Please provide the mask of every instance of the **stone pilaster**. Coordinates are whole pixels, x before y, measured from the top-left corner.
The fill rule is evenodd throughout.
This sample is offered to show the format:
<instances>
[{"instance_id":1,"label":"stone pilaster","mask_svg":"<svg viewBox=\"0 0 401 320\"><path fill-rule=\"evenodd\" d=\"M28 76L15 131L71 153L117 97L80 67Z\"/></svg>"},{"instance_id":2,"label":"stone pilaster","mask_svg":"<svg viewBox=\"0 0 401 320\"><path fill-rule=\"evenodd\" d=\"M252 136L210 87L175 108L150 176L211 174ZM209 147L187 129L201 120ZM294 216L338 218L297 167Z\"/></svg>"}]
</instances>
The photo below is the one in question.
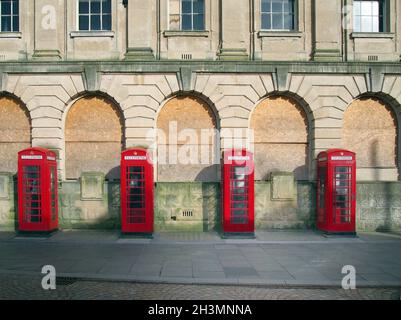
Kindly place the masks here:
<instances>
[{"instance_id":1,"label":"stone pilaster","mask_svg":"<svg viewBox=\"0 0 401 320\"><path fill-rule=\"evenodd\" d=\"M33 59L38 60L60 60L62 59L64 27L64 2L57 0L34 0L35 19L34 32L35 32L34 41L34 48Z\"/></svg>"},{"instance_id":2,"label":"stone pilaster","mask_svg":"<svg viewBox=\"0 0 401 320\"><path fill-rule=\"evenodd\" d=\"M126 60L151 60L155 59L155 44L154 38L156 34L156 1L129 0L127 4L128 15L127 16L127 45Z\"/></svg>"},{"instance_id":3,"label":"stone pilaster","mask_svg":"<svg viewBox=\"0 0 401 320\"><path fill-rule=\"evenodd\" d=\"M313 24L314 28L313 58L314 61L342 61L342 29L341 25L342 21L341 8L341 0L314 0L313 5Z\"/></svg>"},{"instance_id":4,"label":"stone pilaster","mask_svg":"<svg viewBox=\"0 0 401 320\"><path fill-rule=\"evenodd\" d=\"M238 0L234 1L230 0L220 0L221 28L221 34L219 58L221 60L249 60L249 55L249 0Z\"/></svg>"}]
</instances>

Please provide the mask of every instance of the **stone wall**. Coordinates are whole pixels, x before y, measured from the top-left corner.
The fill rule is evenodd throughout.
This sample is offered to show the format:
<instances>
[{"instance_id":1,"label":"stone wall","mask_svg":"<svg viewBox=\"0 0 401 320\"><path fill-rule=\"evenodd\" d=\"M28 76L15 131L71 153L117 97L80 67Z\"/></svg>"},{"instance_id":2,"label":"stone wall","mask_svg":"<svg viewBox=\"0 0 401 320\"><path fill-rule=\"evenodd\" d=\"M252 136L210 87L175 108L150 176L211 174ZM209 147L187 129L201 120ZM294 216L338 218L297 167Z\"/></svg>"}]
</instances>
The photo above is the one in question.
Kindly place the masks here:
<instances>
[{"instance_id":1,"label":"stone wall","mask_svg":"<svg viewBox=\"0 0 401 320\"><path fill-rule=\"evenodd\" d=\"M361 183L357 185L357 214L356 212L357 225L359 230L376 231L401 231L401 184L398 182L389 182L385 183L373 182L369 182L365 183Z\"/></svg>"},{"instance_id":2,"label":"stone wall","mask_svg":"<svg viewBox=\"0 0 401 320\"><path fill-rule=\"evenodd\" d=\"M169 13L178 13L173 7L175 0L146 1L140 0L112 0L112 22L111 31L83 32L78 29L77 1L38 0L36 1L20 1L20 23L19 32L7 32L0 36L0 60L10 61L37 60L144 60L161 59L230 60L301 61L399 61L401 24L401 7L398 1L388 1L390 5L386 17L389 24L384 33L354 33L348 10L352 9L353 0L349 0L344 8L344 1L338 0L298 0L295 11L296 23L294 30L277 32L263 29L261 22L261 0L205 0L205 29L200 31L186 31L176 30L170 22Z\"/></svg>"},{"instance_id":3,"label":"stone wall","mask_svg":"<svg viewBox=\"0 0 401 320\"><path fill-rule=\"evenodd\" d=\"M29 114L23 104L15 99L7 96L1 97L0 95L0 171L11 172L17 172L17 162L18 152L31 146L31 126Z\"/></svg>"},{"instance_id":4,"label":"stone wall","mask_svg":"<svg viewBox=\"0 0 401 320\"><path fill-rule=\"evenodd\" d=\"M170 183L157 183L155 189L155 231L185 231L200 232L212 230L220 230L221 222L221 200L220 183L195 182L189 183ZM118 182L106 182L97 179L96 185L101 184L101 193L96 194L93 190L82 190L82 181L66 181L61 184L59 190L59 220L61 229L120 229L120 187ZM311 229L315 228L316 210L316 183L301 181L295 183L292 198L281 193L281 198L277 196L273 180L255 182L255 222L256 230L284 229ZM357 210L356 215L358 231L401 231L401 182L360 182L357 186ZM17 198L15 181L8 174L0 174L0 230L14 230L16 226L16 204Z\"/></svg>"}]
</instances>

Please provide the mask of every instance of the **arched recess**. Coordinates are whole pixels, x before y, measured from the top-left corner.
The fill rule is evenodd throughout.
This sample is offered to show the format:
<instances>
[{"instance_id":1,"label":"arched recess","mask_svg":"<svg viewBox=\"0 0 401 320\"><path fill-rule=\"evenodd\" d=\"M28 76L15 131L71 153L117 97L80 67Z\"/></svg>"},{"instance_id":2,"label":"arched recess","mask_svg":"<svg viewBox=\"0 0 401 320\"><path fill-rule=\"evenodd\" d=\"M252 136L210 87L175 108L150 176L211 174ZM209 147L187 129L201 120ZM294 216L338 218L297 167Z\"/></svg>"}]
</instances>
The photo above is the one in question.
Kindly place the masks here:
<instances>
[{"instance_id":1,"label":"arched recess","mask_svg":"<svg viewBox=\"0 0 401 320\"><path fill-rule=\"evenodd\" d=\"M18 163L18 151L31 147L31 121L28 110L22 102L16 98L10 95L2 95L0 98L0 172L10 172L14 173L17 171Z\"/></svg>"},{"instance_id":2,"label":"arched recess","mask_svg":"<svg viewBox=\"0 0 401 320\"><path fill-rule=\"evenodd\" d=\"M358 98L351 103L345 111L342 138L344 148L356 152L357 156L357 163L360 180L394 180L398 179L399 155L399 131L396 111L388 104L385 98L370 95L366 95Z\"/></svg>"},{"instance_id":3,"label":"arched recess","mask_svg":"<svg viewBox=\"0 0 401 320\"><path fill-rule=\"evenodd\" d=\"M293 172L297 180L307 180L309 173L310 145L311 138L309 132L309 122L308 117L304 107L293 98L285 95L273 95L266 98L259 103L253 111L250 120L250 127L254 132L255 172L255 180L265 180L269 178L270 173L279 171L288 172Z\"/></svg>"},{"instance_id":4,"label":"arched recess","mask_svg":"<svg viewBox=\"0 0 401 320\"><path fill-rule=\"evenodd\" d=\"M218 122L214 111L208 102L198 96L192 95L177 95L166 102L159 112L156 123L157 131L157 180L163 182L204 181L219 181L220 177L220 150L218 128Z\"/></svg>"},{"instance_id":5,"label":"arched recess","mask_svg":"<svg viewBox=\"0 0 401 320\"><path fill-rule=\"evenodd\" d=\"M118 179L120 176L119 171L120 155L123 148L124 140L124 122L119 108L115 102L108 98L99 94L100 95L90 95L82 97L73 103L66 116L65 123L65 173L66 179L77 179L81 176L82 172L101 172L105 174L107 179Z\"/></svg>"}]
</instances>

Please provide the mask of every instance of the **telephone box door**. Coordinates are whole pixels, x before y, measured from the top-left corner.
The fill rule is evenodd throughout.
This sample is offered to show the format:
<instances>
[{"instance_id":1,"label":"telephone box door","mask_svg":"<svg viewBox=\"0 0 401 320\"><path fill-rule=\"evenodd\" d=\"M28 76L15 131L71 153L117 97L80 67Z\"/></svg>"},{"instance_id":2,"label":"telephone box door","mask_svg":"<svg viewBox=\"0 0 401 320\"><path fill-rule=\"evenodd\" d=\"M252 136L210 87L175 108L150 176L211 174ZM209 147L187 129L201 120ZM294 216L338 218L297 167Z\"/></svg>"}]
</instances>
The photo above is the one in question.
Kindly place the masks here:
<instances>
[{"instance_id":1,"label":"telephone box door","mask_svg":"<svg viewBox=\"0 0 401 320\"><path fill-rule=\"evenodd\" d=\"M145 150L139 149L134 149L123 152L121 162L121 185L122 233L145 233L149 234L153 233L154 211L153 196L153 167L149 153Z\"/></svg>"},{"instance_id":2,"label":"telephone box door","mask_svg":"<svg viewBox=\"0 0 401 320\"><path fill-rule=\"evenodd\" d=\"M349 165L343 164L341 165L335 165L333 168L333 203L334 201L333 210L333 219L332 224L338 232L344 231L355 232L355 184L353 181L355 174L353 167Z\"/></svg>"},{"instance_id":3,"label":"telephone box door","mask_svg":"<svg viewBox=\"0 0 401 320\"><path fill-rule=\"evenodd\" d=\"M56 155L52 152L48 150L40 148L32 148L19 152L18 160L18 195L19 217L19 231L26 232L49 232L58 229L58 207L57 172Z\"/></svg>"},{"instance_id":4,"label":"telephone box door","mask_svg":"<svg viewBox=\"0 0 401 320\"><path fill-rule=\"evenodd\" d=\"M356 160L355 153L346 150L332 149L325 152L320 153L318 157L318 168L317 205L318 209L317 222L318 229L330 233L355 233L356 229L356 222L355 218L356 206Z\"/></svg>"},{"instance_id":5,"label":"telephone box door","mask_svg":"<svg viewBox=\"0 0 401 320\"><path fill-rule=\"evenodd\" d=\"M244 150L233 150L224 153L223 172L223 232L227 234L232 233L254 233L254 173L253 154Z\"/></svg>"}]
</instances>

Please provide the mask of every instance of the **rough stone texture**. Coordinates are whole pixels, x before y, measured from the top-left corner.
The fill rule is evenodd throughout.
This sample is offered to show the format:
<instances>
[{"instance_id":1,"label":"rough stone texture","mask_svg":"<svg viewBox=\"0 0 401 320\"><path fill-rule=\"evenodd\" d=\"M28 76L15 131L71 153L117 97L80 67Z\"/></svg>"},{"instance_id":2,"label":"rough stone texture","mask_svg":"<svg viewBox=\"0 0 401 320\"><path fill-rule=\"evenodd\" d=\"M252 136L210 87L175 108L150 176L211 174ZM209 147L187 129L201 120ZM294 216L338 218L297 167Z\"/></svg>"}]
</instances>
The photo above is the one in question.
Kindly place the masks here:
<instances>
[{"instance_id":1,"label":"rough stone texture","mask_svg":"<svg viewBox=\"0 0 401 320\"><path fill-rule=\"evenodd\" d=\"M167 183L159 182L156 187L155 208L155 227L156 231L206 231L211 230L219 226L220 218L220 183L214 183L197 182L189 183ZM184 216L183 211L191 211L193 216Z\"/></svg>"},{"instance_id":2,"label":"rough stone texture","mask_svg":"<svg viewBox=\"0 0 401 320\"><path fill-rule=\"evenodd\" d=\"M16 185L14 179L14 175L10 173L4 172L0 172L0 230L13 230L15 226L16 216L16 209L17 207L15 202L16 200Z\"/></svg>"},{"instance_id":3,"label":"rough stone texture","mask_svg":"<svg viewBox=\"0 0 401 320\"><path fill-rule=\"evenodd\" d=\"M215 129L217 128L215 117L210 107L203 101L194 97L176 97L167 102L159 114L157 122L158 134L158 158L159 160L157 181L164 182L195 181L219 181L219 166L214 164L219 163L219 154L215 149L218 143Z\"/></svg>"},{"instance_id":4,"label":"rough stone texture","mask_svg":"<svg viewBox=\"0 0 401 320\"><path fill-rule=\"evenodd\" d=\"M156 183L155 193L155 231L196 231L219 230L221 223L221 197L220 184L199 182L185 183ZM96 200L82 200L79 181L64 181L59 192L59 211L60 225L62 229L77 228L115 229L120 227L120 185L116 182L105 182L103 199ZM255 224L257 230L272 229L306 229L315 227L316 211L316 183L297 181L297 197L292 200L273 201L271 193L271 182L255 182ZM377 231L388 230L400 232L401 228L401 182L359 182L357 186L357 231ZM16 183L11 180L11 193L9 199L0 199L0 229L14 230L16 217ZM183 216L183 211L192 211L193 216Z\"/></svg>"},{"instance_id":5,"label":"rough stone texture","mask_svg":"<svg viewBox=\"0 0 401 320\"><path fill-rule=\"evenodd\" d=\"M31 128L29 115L25 107L18 101L9 97L0 97L0 171L13 172L17 172L18 156L19 151L30 147L31 139Z\"/></svg>"},{"instance_id":6,"label":"rough stone texture","mask_svg":"<svg viewBox=\"0 0 401 320\"><path fill-rule=\"evenodd\" d=\"M401 230L401 184L398 182L383 182L381 183L375 182L369 183L359 183L357 186L357 223L358 229L371 231L392 230L397 231Z\"/></svg>"},{"instance_id":7,"label":"rough stone texture","mask_svg":"<svg viewBox=\"0 0 401 320\"><path fill-rule=\"evenodd\" d=\"M396 167L397 143L397 127L396 120L390 108L377 99L369 98L355 100L347 109L344 116L343 137L343 143L345 148L356 152L358 168L380 167L387 168Z\"/></svg>"},{"instance_id":8,"label":"rough stone texture","mask_svg":"<svg viewBox=\"0 0 401 320\"><path fill-rule=\"evenodd\" d=\"M119 183L113 182L105 182L103 187L105 191L102 198L97 200L83 200L81 196L81 189L79 181L64 181L59 192L59 223L61 228L68 229L92 228L103 229L118 228L120 224L120 187Z\"/></svg>"},{"instance_id":9,"label":"rough stone texture","mask_svg":"<svg viewBox=\"0 0 401 320\"><path fill-rule=\"evenodd\" d=\"M297 198L291 200L273 201L271 193L271 182L255 182L255 225L257 229L283 229L287 228L292 229L305 228L309 228L314 225L315 191L314 185L306 182L298 182L297 187Z\"/></svg>"},{"instance_id":10,"label":"rough stone texture","mask_svg":"<svg viewBox=\"0 0 401 320\"><path fill-rule=\"evenodd\" d=\"M293 173L280 172L276 172L271 174L272 192L272 200L278 200L276 201L285 200L290 200L295 199L297 195L296 190L296 185Z\"/></svg>"},{"instance_id":11,"label":"rough stone texture","mask_svg":"<svg viewBox=\"0 0 401 320\"><path fill-rule=\"evenodd\" d=\"M257 106L252 115L251 123L251 127L254 131L255 153L256 180L263 180L267 178L271 172L278 171L285 171L294 172L298 180L306 179L308 175L307 161L308 153L308 125L305 113L294 101L284 97L273 97L264 100Z\"/></svg>"},{"instance_id":12,"label":"rough stone texture","mask_svg":"<svg viewBox=\"0 0 401 320\"><path fill-rule=\"evenodd\" d=\"M76 179L80 177L82 172L94 171L103 172L107 178L119 178L119 159L122 148L122 138L123 126L120 118L118 109L111 103L105 99L100 97L84 97L76 102L71 108L66 119L65 139L66 143L66 175L67 179Z\"/></svg>"},{"instance_id":13,"label":"rough stone texture","mask_svg":"<svg viewBox=\"0 0 401 320\"><path fill-rule=\"evenodd\" d=\"M80 179L81 185L81 200L101 200L104 195L104 181L105 177L103 173L90 172L92 173L83 172Z\"/></svg>"}]
</instances>

